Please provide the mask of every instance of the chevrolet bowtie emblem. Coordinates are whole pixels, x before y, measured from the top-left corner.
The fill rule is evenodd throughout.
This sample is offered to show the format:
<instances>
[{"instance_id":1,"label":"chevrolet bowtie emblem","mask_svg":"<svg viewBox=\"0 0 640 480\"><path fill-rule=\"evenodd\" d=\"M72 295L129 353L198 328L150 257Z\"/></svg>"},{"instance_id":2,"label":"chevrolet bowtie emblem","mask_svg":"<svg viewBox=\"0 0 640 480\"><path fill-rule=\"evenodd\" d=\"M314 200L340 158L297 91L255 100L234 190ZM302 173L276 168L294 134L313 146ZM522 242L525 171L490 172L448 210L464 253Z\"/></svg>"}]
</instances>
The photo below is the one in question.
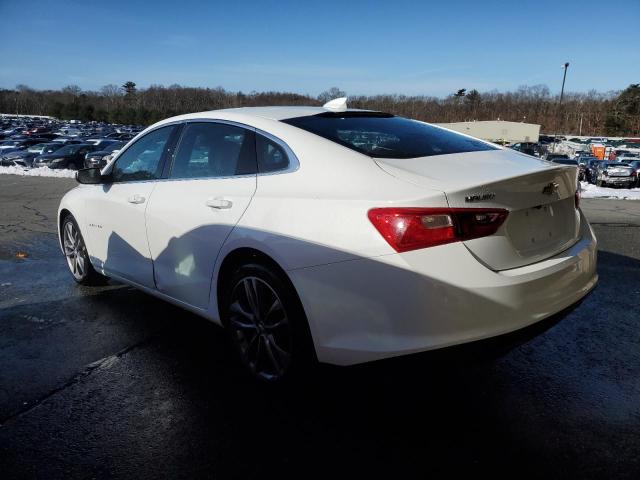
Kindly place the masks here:
<instances>
[{"instance_id":1,"label":"chevrolet bowtie emblem","mask_svg":"<svg viewBox=\"0 0 640 480\"><path fill-rule=\"evenodd\" d=\"M559 184L556 182L552 182L548 184L543 188L542 193L547 195L551 195L556 192L557 192L559 188Z\"/></svg>"}]
</instances>

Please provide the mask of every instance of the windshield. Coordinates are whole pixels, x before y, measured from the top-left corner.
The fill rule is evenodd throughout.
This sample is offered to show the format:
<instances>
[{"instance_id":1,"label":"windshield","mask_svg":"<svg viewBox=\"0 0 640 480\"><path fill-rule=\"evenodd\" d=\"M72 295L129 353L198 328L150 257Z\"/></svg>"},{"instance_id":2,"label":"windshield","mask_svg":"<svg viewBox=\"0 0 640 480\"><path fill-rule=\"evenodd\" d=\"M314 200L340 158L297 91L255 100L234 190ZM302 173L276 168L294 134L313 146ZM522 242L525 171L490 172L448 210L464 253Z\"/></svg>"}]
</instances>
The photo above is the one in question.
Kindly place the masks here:
<instances>
[{"instance_id":1,"label":"windshield","mask_svg":"<svg viewBox=\"0 0 640 480\"><path fill-rule=\"evenodd\" d=\"M124 142L114 142L106 147L105 149L104 147L104 151L111 152L112 152L115 150L121 149L124 144Z\"/></svg>"},{"instance_id":2,"label":"windshield","mask_svg":"<svg viewBox=\"0 0 640 480\"><path fill-rule=\"evenodd\" d=\"M53 143L45 146L42 152L45 153L51 153L58 150L62 148L62 145L58 143Z\"/></svg>"},{"instance_id":3,"label":"windshield","mask_svg":"<svg viewBox=\"0 0 640 480\"><path fill-rule=\"evenodd\" d=\"M45 147L47 145L43 144L37 144L28 148L28 151L31 152L38 152L42 151Z\"/></svg>"},{"instance_id":4,"label":"windshield","mask_svg":"<svg viewBox=\"0 0 640 480\"><path fill-rule=\"evenodd\" d=\"M68 145L61 148L55 152L56 154L65 155L71 155L76 153L81 147L81 145Z\"/></svg>"},{"instance_id":5,"label":"windshield","mask_svg":"<svg viewBox=\"0 0 640 480\"><path fill-rule=\"evenodd\" d=\"M336 113L329 112L316 115L287 119L282 121L369 156L381 158L409 158L498 149L484 142L420 122L387 114L372 112L352 112Z\"/></svg>"}]
</instances>

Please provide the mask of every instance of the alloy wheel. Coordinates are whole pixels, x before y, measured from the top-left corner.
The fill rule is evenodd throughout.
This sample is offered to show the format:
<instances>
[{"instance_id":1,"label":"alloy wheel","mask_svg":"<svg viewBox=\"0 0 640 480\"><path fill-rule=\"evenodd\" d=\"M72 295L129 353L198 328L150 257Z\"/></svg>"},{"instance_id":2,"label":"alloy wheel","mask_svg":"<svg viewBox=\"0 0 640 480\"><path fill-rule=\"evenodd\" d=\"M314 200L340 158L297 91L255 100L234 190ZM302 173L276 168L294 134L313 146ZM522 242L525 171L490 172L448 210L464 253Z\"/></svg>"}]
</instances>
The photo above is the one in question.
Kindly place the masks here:
<instances>
[{"instance_id":1,"label":"alloy wheel","mask_svg":"<svg viewBox=\"0 0 640 480\"><path fill-rule=\"evenodd\" d=\"M73 221L69 221L64 224L63 243L64 252L70 271L77 280L82 280L86 275L86 251L84 243L79 231Z\"/></svg>"},{"instance_id":2,"label":"alloy wheel","mask_svg":"<svg viewBox=\"0 0 640 480\"><path fill-rule=\"evenodd\" d=\"M288 370L291 363L292 351L292 335L291 326L283 303L276 291L265 281L255 276L247 276L240 279L232 289L229 306L228 319L234 341L239 349L242 360L254 375L266 381L274 381L283 377Z\"/></svg>"}]
</instances>

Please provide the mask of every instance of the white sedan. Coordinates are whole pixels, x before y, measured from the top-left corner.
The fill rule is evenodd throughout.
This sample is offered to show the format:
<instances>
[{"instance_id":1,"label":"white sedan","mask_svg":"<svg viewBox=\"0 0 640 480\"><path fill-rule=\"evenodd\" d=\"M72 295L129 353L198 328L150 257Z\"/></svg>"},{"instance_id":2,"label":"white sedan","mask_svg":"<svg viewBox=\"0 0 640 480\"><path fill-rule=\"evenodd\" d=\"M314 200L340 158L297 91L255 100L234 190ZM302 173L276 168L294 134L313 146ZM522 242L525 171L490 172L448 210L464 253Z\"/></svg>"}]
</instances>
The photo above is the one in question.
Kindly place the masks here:
<instances>
[{"instance_id":1,"label":"white sedan","mask_svg":"<svg viewBox=\"0 0 640 480\"><path fill-rule=\"evenodd\" d=\"M127 144L103 170L88 169L78 172L79 186L63 197L59 210L60 243L74 279L81 284L92 284L108 276L191 311L226 327L250 373L269 382L289 377L315 361L347 365L460 344L514 331L557 313L580 301L596 284L596 239L578 204L577 168L555 164L425 123L378 112L347 109L343 99L320 107L261 107L232 109L177 116L152 125Z\"/></svg>"}]
</instances>

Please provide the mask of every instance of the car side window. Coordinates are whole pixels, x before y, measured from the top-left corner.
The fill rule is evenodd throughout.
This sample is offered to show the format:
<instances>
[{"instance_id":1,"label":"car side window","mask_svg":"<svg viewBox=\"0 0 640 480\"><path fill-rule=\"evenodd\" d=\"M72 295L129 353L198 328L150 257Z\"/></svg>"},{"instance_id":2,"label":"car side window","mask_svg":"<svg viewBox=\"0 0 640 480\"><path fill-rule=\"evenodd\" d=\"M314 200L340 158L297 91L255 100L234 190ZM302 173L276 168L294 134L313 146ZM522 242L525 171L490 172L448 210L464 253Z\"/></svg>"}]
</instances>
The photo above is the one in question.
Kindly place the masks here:
<instances>
[{"instance_id":1,"label":"car side window","mask_svg":"<svg viewBox=\"0 0 640 480\"><path fill-rule=\"evenodd\" d=\"M147 134L138 140L125 151L117 160L112 170L112 177L114 182L119 182L149 180L160 178L160 162L164 153L174 127L172 126L165 126L157 129Z\"/></svg>"},{"instance_id":2,"label":"car side window","mask_svg":"<svg viewBox=\"0 0 640 480\"><path fill-rule=\"evenodd\" d=\"M174 179L230 177L240 175L255 174L257 170L255 151L254 133L250 130L238 126L221 123L207 122L196 122L187 124L182 134L169 177Z\"/></svg>"},{"instance_id":3,"label":"car side window","mask_svg":"<svg viewBox=\"0 0 640 480\"><path fill-rule=\"evenodd\" d=\"M258 171L261 173L266 173L283 170L289 167L290 161L284 148L274 141L260 134L256 134L256 145L258 164Z\"/></svg>"}]
</instances>

